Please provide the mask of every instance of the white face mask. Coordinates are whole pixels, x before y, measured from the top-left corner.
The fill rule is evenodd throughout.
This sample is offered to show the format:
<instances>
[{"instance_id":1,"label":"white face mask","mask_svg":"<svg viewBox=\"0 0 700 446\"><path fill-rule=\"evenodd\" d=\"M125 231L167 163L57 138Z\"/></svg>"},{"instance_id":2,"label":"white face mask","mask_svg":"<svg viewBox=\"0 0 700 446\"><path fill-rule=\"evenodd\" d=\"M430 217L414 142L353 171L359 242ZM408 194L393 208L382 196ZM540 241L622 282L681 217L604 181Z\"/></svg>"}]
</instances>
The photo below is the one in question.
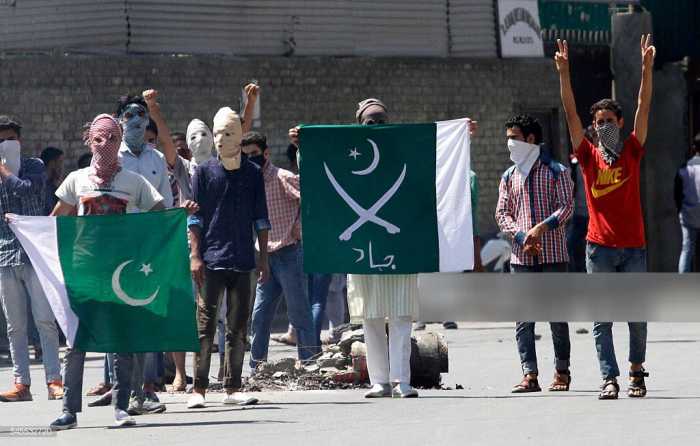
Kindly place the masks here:
<instances>
[{"instance_id":1,"label":"white face mask","mask_svg":"<svg viewBox=\"0 0 700 446\"><path fill-rule=\"evenodd\" d=\"M226 170L235 170L240 168L241 158L241 150L242 130L240 116L227 106L219 110L214 118L213 131L215 148Z\"/></svg>"},{"instance_id":2,"label":"white face mask","mask_svg":"<svg viewBox=\"0 0 700 446\"><path fill-rule=\"evenodd\" d=\"M535 162L540 157L540 146L535 144L531 144L513 139L508 139L508 148L510 152L510 158L521 173L525 176L527 176Z\"/></svg>"},{"instance_id":3,"label":"white face mask","mask_svg":"<svg viewBox=\"0 0 700 446\"><path fill-rule=\"evenodd\" d=\"M20 153L21 147L19 141L15 140L4 140L0 145L0 160L15 176L18 175L20 168Z\"/></svg>"},{"instance_id":4,"label":"white face mask","mask_svg":"<svg viewBox=\"0 0 700 446\"><path fill-rule=\"evenodd\" d=\"M196 163L200 165L212 158L214 141L212 133L204 122L198 119L194 119L188 124L186 135L188 147L189 148Z\"/></svg>"}]
</instances>

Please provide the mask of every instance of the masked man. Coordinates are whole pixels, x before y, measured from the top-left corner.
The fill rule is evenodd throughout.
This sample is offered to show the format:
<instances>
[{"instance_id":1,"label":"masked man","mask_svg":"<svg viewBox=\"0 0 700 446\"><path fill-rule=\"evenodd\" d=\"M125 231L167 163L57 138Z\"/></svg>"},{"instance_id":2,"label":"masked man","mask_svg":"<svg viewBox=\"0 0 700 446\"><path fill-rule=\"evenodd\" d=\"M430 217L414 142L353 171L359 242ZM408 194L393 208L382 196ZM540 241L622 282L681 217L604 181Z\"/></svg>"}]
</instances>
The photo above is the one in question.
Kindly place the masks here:
<instances>
[{"instance_id":1,"label":"masked man","mask_svg":"<svg viewBox=\"0 0 700 446\"><path fill-rule=\"evenodd\" d=\"M31 306L34 319L40 337L49 399L60 399L63 395L63 386L61 382L59 355L59 337L53 313L32 265L23 249L4 219L0 217L0 300L7 323L7 332L13 364L14 385L12 389L0 394L0 402L32 401L28 341L28 302ZM45 169L41 160L34 158L21 158L20 153L21 124L8 116L0 116L0 208L3 213L38 216L44 214Z\"/></svg>"},{"instance_id":2,"label":"masked man","mask_svg":"<svg viewBox=\"0 0 700 446\"><path fill-rule=\"evenodd\" d=\"M417 275L361 275L353 274L348 277L348 298L351 320L363 320L365 339L367 350L367 362L372 388L365 394L365 398L391 397L412 398L418 397L418 393L410 384L411 327L418 314L418 290ZM383 124L388 122L387 108L381 100L370 98L359 103L356 113L357 123L364 125ZM298 127L289 130L289 136L293 143L299 144ZM387 320L389 325L388 350L386 326Z\"/></svg>"},{"instance_id":3,"label":"masked man","mask_svg":"<svg viewBox=\"0 0 700 446\"><path fill-rule=\"evenodd\" d=\"M93 155L90 166L71 173L56 191L59 202L51 215L57 216L68 215L94 215L125 214L129 208L145 211L165 209L162 197L154 187L142 176L122 167L118 154L122 138L122 132L119 123L109 115L103 114L96 117L90 127L87 137L87 142ZM63 414L50 425L52 430L63 430L77 427L77 413L81 411L83 374L86 353L73 348L67 353L65 361L65 395L63 407ZM111 394L115 410L114 414L116 424L121 426L134 424L134 420L127 413L130 395L133 354L127 353L114 353L114 379Z\"/></svg>"},{"instance_id":4,"label":"masked man","mask_svg":"<svg viewBox=\"0 0 700 446\"><path fill-rule=\"evenodd\" d=\"M146 141L146 131L151 121L148 105L143 96L128 96L120 98L116 114L123 130L123 139L118 154L122 168L141 175L162 195L165 208L173 207L173 191L170 181L168 168L163 154L157 150L154 144ZM147 353L134 354L134 376L132 388L134 394L128 411L135 415L151 413L159 413L165 410L165 406L159 402L154 392L144 392L143 385L145 368L154 361L146 361L154 355ZM154 369L150 367L148 380L153 382ZM138 209L130 208L128 212L138 212ZM156 116L160 117L160 111L156 108ZM155 104L155 96L149 99ZM143 93L156 93L150 90Z\"/></svg>"},{"instance_id":5,"label":"masked man","mask_svg":"<svg viewBox=\"0 0 700 446\"><path fill-rule=\"evenodd\" d=\"M573 212L573 181L563 165L552 160L540 147L542 140L542 129L538 121L531 117L521 115L510 119L505 125L510 157L514 164L503 174L499 188L499 196L496 211L496 220L501 231L512 238L511 270L515 273L566 272L568 268L568 256L565 227ZM512 393L540 392L535 342L535 322L516 322L516 338L524 379L512 389ZM550 391L568 391L572 378L569 370L570 346L568 324L564 322L551 322L555 359L554 381L549 388Z\"/></svg>"},{"instance_id":6,"label":"masked man","mask_svg":"<svg viewBox=\"0 0 700 446\"><path fill-rule=\"evenodd\" d=\"M622 107L613 99L603 99L590 107L594 126L599 142L595 146L584 137L584 130L577 112L570 76L567 41L557 41L558 47L555 60L560 79L562 101L565 111L572 144L583 174L589 213L589 223L587 235L586 264L588 273L619 272L646 272L645 234L640 195L640 163L645 152L644 145L647 135L652 89L653 66L656 50L651 44L651 35L641 37L642 73L633 133L626 138L622 139L621 130L624 125ZM617 380L619 370L615 354L611 322L594 322L593 331L603 383L598 399L617 399L619 391ZM628 397L644 397L647 393L645 379L648 375L643 366L646 352L647 322L629 322L630 345L629 356L630 363Z\"/></svg>"},{"instance_id":7,"label":"masked man","mask_svg":"<svg viewBox=\"0 0 700 446\"><path fill-rule=\"evenodd\" d=\"M253 405L258 400L240 392L243 383L241 378L250 309L251 284L250 275L256 268L253 228L256 232L260 253L257 269L259 283L266 283L269 273L267 248L269 224L264 181L260 168L241 155L242 126L239 116L228 107L224 107L214 116L213 135L218 156L198 165L193 178L193 194L200 207L199 212L190 218L191 270L198 290L197 313L200 344L200 352L195 355L195 370L194 391L187 404L187 408L200 408L205 406L205 395L209 382L210 356L215 333L220 301L226 295L226 332L224 386L226 393L223 404Z\"/></svg>"}]
</instances>

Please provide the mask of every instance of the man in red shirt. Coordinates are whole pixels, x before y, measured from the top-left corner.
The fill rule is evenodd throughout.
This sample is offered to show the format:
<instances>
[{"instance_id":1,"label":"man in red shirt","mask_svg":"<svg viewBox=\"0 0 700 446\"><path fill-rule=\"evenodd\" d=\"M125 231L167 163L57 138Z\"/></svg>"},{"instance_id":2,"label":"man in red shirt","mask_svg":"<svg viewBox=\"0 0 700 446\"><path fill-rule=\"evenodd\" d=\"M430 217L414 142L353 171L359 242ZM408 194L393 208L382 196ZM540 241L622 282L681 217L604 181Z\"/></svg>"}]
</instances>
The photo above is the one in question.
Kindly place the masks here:
<instances>
[{"instance_id":1,"label":"man in red shirt","mask_svg":"<svg viewBox=\"0 0 700 446\"><path fill-rule=\"evenodd\" d=\"M652 70L656 50L651 44L651 35L645 35L641 40L642 75L633 133L624 139L619 135L624 124L621 106L613 99L604 99L591 106L592 121L599 140L596 147L584 137L584 129L577 113L570 77L567 41L557 41L558 51L554 57L560 78L562 100L566 115L572 144L583 173L590 219L587 234L586 263L587 273L616 272L646 272L645 237L640 195L640 164L645 150L643 146L647 138L648 118L652 93ZM619 390L617 379L619 372L614 349L611 322L595 322L593 331L603 382L598 399L617 399ZM629 322L630 342L629 360L630 364L628 397L644 397L646 393L644 377L648 376L643 367L646 350L647 322Z\"/></svg>"}]
</instances>

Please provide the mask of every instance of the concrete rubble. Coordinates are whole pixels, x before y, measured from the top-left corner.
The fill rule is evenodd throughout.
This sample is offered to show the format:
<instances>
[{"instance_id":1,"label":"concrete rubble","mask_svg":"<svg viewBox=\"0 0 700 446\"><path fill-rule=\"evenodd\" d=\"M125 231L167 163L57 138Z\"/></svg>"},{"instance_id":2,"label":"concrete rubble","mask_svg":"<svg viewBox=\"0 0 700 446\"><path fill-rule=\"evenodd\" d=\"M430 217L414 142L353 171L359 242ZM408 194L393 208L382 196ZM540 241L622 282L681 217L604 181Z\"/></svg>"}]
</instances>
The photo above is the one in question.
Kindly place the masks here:
<instances>
[{"instance_id":1,"label":"concrete rubble","mask_svg":"<svg viewBox=\"0 0 700 446\"><path fill-rule=\"evenodd\" d=\"M336 343L323 346L323 352L304 364L294 358L287 358L261 363L254 374L245 381L245 391L305 390L348 389L369 387L364 339L364 333L361 325L346 324L338 329L339 339ZM447 346L443 336L437 333L425 332L412 337L412 353L411 357L412 385L419 388L441 388L441 374L448 371Z\"/></svg>"}]
</instances>

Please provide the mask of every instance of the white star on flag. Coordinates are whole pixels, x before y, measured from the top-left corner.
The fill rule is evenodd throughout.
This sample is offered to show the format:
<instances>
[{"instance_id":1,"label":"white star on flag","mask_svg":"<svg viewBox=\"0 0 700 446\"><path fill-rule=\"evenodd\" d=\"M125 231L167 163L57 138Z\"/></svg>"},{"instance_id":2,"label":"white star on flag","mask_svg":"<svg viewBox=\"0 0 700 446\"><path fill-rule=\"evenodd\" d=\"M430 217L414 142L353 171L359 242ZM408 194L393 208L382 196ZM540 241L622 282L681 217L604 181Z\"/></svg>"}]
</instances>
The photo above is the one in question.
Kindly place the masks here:
<instances>
[{"instance_id":1,"label":"white star on flag","mask_svg":"<svg viewBox=\"0 0 700 446\"><path fill-rule=\"evenodd\" d=\"M353 157L355 161L356 160L358 156L362 155L360 154L362 153L358 152L357 148L354 148L350 151L349 156L349 157Z\"/></svg>"},{"instance_id":2,"label":"white star on flag","mask_svg":"<svg viewBox=\"0 0 700 446\"><path fill-rule=\"evenodd\" d=\"M142 266L140 270L138 271L145 273L143 274L147 277L149 274L153 273L153 271L150 264L142 264Z\"/></svg>"}]
</instances>

